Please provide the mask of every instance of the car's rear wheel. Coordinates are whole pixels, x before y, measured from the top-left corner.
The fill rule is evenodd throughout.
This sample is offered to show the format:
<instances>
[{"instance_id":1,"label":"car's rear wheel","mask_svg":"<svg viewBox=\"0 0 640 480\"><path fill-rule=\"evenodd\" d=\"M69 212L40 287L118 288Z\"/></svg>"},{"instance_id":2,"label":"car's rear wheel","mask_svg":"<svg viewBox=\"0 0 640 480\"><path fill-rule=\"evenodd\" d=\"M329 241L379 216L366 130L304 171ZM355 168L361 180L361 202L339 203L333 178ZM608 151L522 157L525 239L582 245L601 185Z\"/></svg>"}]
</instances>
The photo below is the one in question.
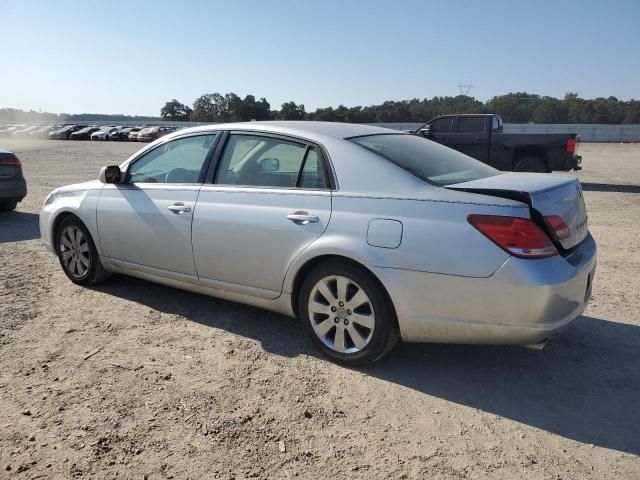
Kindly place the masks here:
<instances>
[{"instance_id":1,"label":"car's rear wheel","mask_svg":"<svg viewBox=\"0 0 640 480\"><path fill-rule=\"evenodd\" d=\"M72 282L85 286L97 284L107 279L111 274L104 269L91 236L86 227L77 217L70 216L63 219L57 230L56 244L60 263L65 273Z\"/></svg>"},{"instance_id":2,"label":"car's rear wheel","mask_svg":"<svg viewBox=\"0 0 640 480\"><path fill-rule=\"evenodd\" d=\"M17 201L1 201L0 204L0 212L9 212L15 210L17 206Z\"/></svg>"},{"instance_id":3,"label":"car's rear wheel","mask_svg":"<svg viewBox=\"0 0 640 480\"><path fill-rule=\"evenodd\" d=\"M546 166L544 162L540 159L535 157L526 157L517 161L512 171L519 172L530 172L545 173L548 171Z\"/></svg>"},{"instance_id":4,"label":"car's rear wheel","mask_svg":"<svg viewBox=\"0 0 640 480\"><path fill-rule=\"evenodd\" d=\"M395 313L386 293L382 287L371 275L362 269L350 264L336 261L331 261L312 270L305 279L300 290L298 301L298 314L305 328L318 348L326 355L335 361L345 365L354 366L369 364L381 358L390 351L397 342L399 337Z\"/></svg>"}]
</instances>

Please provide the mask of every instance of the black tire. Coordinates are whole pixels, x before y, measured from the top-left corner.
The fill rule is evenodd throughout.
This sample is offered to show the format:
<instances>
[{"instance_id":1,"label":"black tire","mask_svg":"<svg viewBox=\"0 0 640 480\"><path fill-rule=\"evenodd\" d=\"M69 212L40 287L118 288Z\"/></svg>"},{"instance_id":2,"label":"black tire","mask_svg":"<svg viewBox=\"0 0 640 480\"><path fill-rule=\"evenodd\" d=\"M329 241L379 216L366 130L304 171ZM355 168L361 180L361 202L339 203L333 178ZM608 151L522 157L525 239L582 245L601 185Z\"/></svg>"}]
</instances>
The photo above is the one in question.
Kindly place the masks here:
<instances>
[{"instance_id":1,"label":"black tire","mask_svg":"<svg viewBox=\"0 0 640 480\"><path fill-rule=\"evenodd\" d=\"M516 162L514 166L513 171L518 172L526 172L547 173L548 170L544 162L540 159L536 157L524 157Z\"/></svg>"},{"instance_id":2,"label":"black tire","mask_svg":"<svg viewBox=\"0 0 640 480\"><path fill-rule=\"evenodd\" d=\"M68 216L61 221L56 231L55 242L58 259L63 270L69 279L74 283L84 286L91 286L103 282L111 276L111 272L106 271L103 267L94 243L88 230L84 224L75 216ZM71 271L63 258L64 252L69 252L62 237L70 226L81 231L88 247L88 266L85 273L80 275Z\"/></svg>"},{"instance_id":3,"label":"black tire","mask_svg":"<svg viewBox=\"0 0 640 480\"><path fill-rule=\"evenodd\" d=\"M0 204L0 212L10 212L16 209L18 201L1 201Z\"/></svg>"},{"instance_id":4,"label":"black tire","mask_svg":"<svg viewBox=\"0 0 640 480\"><path fill-rule=\"evenodd\" d=\"M297 314L302 323L304 328L318 349L336 363L351 367L367 365L379 360L390 352L400 338L395 311L385 290L369 272L355 265L339 261L328 261L312 270L305 278L298 293ZM341 353L328 346L315 332L312 322L316 322L309 310L309 299L314 288L323 278L337 276L345 277L354 282L363 289L368 298L375 313L375 325L369 342L360 350L354 353Z\"/></svg>"}]
</instances>

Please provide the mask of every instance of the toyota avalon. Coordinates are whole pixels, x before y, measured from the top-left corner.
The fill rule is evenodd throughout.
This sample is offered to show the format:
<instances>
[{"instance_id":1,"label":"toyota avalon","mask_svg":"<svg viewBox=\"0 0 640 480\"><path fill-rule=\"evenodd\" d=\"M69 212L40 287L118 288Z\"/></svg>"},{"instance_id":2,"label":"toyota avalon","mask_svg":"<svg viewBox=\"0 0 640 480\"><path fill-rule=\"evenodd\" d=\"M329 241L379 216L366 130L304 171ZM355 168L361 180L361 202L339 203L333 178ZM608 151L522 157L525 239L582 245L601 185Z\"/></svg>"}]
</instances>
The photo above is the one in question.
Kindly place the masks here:
<instances>
[{"instance_id":1,"label":"toyota avalon","mask_svg":"<svg viewBox=\"0 0 640 480\"><path fill-rule=\"evenodd\" d=\"M596 245L588 230L587 216L580 183L573 176L501 172L460 153L416 135L371 126L320 122L251 122L197 127L181 130L156 140L118 166L105 166L95 181L58 188L48 195L39 220L42 240L59 261L69 280L80 285L94 285L107 279L111 273L121 273L298 317L318 348L330 358L347 365L369 364L387 354L398 341L538 345L555 335L582 313L590 299L596 264Z\"/></svg>"}]
</instances>

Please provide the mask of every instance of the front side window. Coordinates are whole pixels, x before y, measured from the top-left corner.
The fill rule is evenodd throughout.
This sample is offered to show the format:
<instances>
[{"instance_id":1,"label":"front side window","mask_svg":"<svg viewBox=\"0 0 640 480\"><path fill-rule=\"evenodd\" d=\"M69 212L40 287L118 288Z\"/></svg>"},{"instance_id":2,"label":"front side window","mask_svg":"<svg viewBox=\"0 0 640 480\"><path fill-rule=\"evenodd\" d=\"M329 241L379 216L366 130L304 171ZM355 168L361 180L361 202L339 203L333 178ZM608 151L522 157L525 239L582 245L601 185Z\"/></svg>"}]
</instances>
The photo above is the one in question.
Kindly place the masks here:
<instances>
[{"instance_id":1,"label":"front side window","mask_svg":"<svg viewBox=\"0 0 640 480\"><path fill-rule=\"evenodd\" d=\"M308 147L304 144L277 138L249 135L231 135L228 141L222 156L216 180L216 184L290 188L298 187L303 188L326 188L326 181L320 155L315 148Z\"/></svg>"},{"instance_id":2,"label":"front side window","mask_svg":"<svg viewBox=\"0 0 640 480\"><path fill-rule=\"evenodd\" d=\"M150 151L135 161L128 169L129 183L198 183L201 172L204 167L207 156L216 138L216 135L203 135L182 138L168 142Z\"/></svg>"},{"instance_id":3,"label":"front side window","mask_svg":"<svg viewBox=\"0 0 640 480\"><path fill-rule=\"evenodd\" d=\"M383 134L352 138L351 141L388 160L427 182L442 186L489 177L499 174L499 171L466 155L419 136L406 134Z\"/></svg>"},{"instance_id":4,"label":"front side window","mask_svg":"<svg viewBox=\"0 0 640 480\"><path fill-rule=\"evenodd\" d=\"M451 129L451 125L453 120L452 118L443 118L433 121L430 125L431 133L450 133Z\"/></svg>"}]
</instances>

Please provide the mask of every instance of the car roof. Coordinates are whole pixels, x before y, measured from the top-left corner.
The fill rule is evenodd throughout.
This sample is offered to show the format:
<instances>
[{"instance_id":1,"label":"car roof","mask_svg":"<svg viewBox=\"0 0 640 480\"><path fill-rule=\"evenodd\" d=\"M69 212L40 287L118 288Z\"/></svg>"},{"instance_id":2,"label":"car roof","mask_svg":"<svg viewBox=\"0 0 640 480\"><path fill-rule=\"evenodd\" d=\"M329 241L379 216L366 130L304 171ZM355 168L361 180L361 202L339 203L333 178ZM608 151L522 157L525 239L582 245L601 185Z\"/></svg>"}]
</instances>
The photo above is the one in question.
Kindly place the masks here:
<instances>
[{"instance_id":1,"label":"car roof","mask_svg":"<svg viewBox=\"0 0 640 480\"><path fill-rule=\"evenodd\" d=\"M312 140L321 141L327 137L343 139L360 136L392 133L403 134L402 131L369 125L334 122L300 121L257 121L255 122L243 122L207 125L179 130L170 136L173 137L197 132L223 130L237 130L262 131L285 134L302 137Z\"/></svg>"}]
</instances>

